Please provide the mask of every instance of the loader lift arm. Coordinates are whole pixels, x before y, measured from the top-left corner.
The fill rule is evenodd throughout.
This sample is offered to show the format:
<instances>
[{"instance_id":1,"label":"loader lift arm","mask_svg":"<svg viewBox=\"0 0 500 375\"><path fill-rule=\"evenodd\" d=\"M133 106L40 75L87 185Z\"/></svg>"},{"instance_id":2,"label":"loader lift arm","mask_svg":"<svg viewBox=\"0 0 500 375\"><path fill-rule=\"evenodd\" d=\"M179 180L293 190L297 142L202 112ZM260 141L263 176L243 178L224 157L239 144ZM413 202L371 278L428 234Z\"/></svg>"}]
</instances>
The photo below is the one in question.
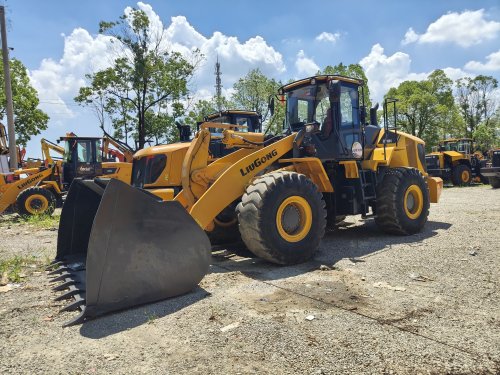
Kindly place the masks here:
<instances>
[{"instance_id":1,"label":"loader lift arm","mask_svg":"<svg viewBox=\"0 0 500 375\"><path fill-rule=\"evenodd\" d=\"M209 230L215 217L232 202L242 196L246 187L255 176L270 166L288 152L292 150L295 134L290 135L267 146L255 146L251 149L241 149L208 165L206 162L208 154L208 145L210 138L210 133L203 128L198 134L187 152L183 167L182 190L174 200L181 202L201 228ZM225 139L231 143L230 139L241 140L237 138L231 137L235 133L227 130L223 133Z\"/></svg>"},{"instance_id":2,"label":"loader lift arm","mask_svg":"<svg viewBox=\"0 0 500 375\"><path fill-rule=\"evenodd\" d=\"M41 139L41 144L42 154L44 158L46 165L52 165L54 164L54 160L50 153L51 150L56 152L62 156L63 156L65 151L64 148L44 138Z\"/></svg>"}]
</instances>

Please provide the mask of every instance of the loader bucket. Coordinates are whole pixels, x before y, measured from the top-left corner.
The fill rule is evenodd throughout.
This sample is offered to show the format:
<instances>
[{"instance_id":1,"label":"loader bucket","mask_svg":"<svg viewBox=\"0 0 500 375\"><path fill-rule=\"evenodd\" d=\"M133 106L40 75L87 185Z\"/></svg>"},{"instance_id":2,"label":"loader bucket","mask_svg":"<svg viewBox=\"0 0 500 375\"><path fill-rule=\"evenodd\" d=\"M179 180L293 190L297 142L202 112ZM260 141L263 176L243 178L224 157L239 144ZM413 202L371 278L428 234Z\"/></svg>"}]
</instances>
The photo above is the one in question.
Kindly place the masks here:
<instances>
[{"instance_id":1,"label":"loader bucket","mask_svg":"<svg viewBox=\"0 0 500 375\"><path fill-rule=\"evenodd\" d=\"M64 325L69 326L103 314L184 294L196 287L208 270L211 254L210 242L205 233L181 205L176 201L164 202L148 192L135 188L117 180L85 180L75 179L71 186L62 210L58 234L57 254L53 267L59 267L50 273L59 284L53 290L67 290L55 300L75 299L70 305L64 307L62 311L81 310L81 314Z\"/></svg>"}]
</instances>

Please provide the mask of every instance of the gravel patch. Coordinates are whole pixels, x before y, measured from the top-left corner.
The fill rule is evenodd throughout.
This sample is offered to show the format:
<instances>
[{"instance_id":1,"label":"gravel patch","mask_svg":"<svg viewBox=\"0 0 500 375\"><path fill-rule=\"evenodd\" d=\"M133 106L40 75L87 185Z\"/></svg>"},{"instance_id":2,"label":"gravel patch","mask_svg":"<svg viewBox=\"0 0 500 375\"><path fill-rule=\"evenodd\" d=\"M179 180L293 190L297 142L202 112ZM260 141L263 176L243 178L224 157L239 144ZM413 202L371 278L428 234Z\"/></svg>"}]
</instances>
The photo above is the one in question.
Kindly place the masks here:
<instances>
[{"instance_id":1,"label":"gravel patch","mask_svg":"<svg viewBox=\"0 0 500 375\"><path fill-rule=\"evenodd\" d=\"M252 257L237 247L214 252L212 270L192 293L173 299L124 311L68 328L60 327L75 313L58 313L61 304L55 302L45 273L40 267L27 269L22 282L16 288L0 294L0 373L17 374L37 373L52 374L150 374L219 374L223 373L316 374L374 373L399 374L494 374L500 372L500 232L500 190L479 185L466 188L446 188L439 204L432 205L428 224L422 233L407 237L381 234L372 220L351 217L337 230L325 236L318 255L311 262L291 267L278 267ZM25 226L3 216L0 220L0 259L8 259L15 255L37 257L41 261L55 254L57 231Z\"/></svg>"}]
</instances>

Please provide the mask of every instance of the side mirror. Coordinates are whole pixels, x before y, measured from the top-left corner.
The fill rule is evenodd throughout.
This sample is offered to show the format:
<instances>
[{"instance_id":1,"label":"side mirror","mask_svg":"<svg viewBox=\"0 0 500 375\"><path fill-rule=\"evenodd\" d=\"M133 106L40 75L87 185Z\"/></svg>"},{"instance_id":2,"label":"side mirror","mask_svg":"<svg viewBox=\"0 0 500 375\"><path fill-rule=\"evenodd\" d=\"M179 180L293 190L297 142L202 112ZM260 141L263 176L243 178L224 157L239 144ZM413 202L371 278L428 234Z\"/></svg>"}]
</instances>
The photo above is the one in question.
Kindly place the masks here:
<instances>
[{"instance_id":1,"label":"side mirror","mask_svg":"<svg viewBox=\"0 0 500 375\"><path fill-rule=\"evenodd\" d=\"M333 80L328 82L328 88L330 95L332 101L339 101L341 93L341 82L337 80Z\"/></svg>"},{"instance_id":2,"label":"side mirror","mask_svg":"<svg viewBox=\"0 0 500 375\"><path fill-rule=\"evenodd\" d=\"M370 110L370 124L373 125L378 126L377 113L379 107L379 103L375 103L377 104L372 108Z\"/></svg>"},{"instance_id":3,"label":"side mirror","mask_svg":"<svg viewBox=\"0 0 500 375\"><path fill-rule=\"evenodd\" d=\"M268 104L268 108L271 114L272 117L274 115L275 105L274 97L271 97Z\"/></svg>"}]
</instances>

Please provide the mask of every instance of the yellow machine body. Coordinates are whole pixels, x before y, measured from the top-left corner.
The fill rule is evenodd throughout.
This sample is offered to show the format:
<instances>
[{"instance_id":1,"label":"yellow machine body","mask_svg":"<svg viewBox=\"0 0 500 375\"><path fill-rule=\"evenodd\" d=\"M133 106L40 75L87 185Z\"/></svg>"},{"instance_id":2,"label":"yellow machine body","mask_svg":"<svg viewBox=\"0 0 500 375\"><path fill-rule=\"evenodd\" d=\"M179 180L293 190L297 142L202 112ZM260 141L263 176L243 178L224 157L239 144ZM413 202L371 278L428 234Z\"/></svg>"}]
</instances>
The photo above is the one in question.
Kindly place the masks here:
<instances>
[{"instance_id":1,"label":"yellow machine body","mask_svg":"<svg viewBox=\"0 0 500 375\"><path fill-rule=\"evenodd\" d=\"M249 250L257 256L276 264L295 264L309 260L317 250L327 227L346 215L372 216L381 230L398 235L408 235L420 232L427 221L430 202L438 202L443 186L442 179L430 176L426 173L424 143L421 139L389 127L387 120L383 129L374 124L367 124L361 111L362 81L340 76L323 75L301 80L282 87L278 93L287 100L287 133L280 135L268 135L258 132L250 134L245 128L223 123L202 123L191 142L145 148L134 155L131 186L116 180L77 181L73 183L62 211L56 262L62 266L58 280L65 282L60 288L69 290L62 298L76 298L66 309L81 309L81 314L70 325L104 313L181 294L195 287L208 269L212 236L219 231L228 234L236 231ZM213 158L213 139L236 150L220 157ZM178 279L182 287L174 288Z\"/></svg>"}]
</instances>

